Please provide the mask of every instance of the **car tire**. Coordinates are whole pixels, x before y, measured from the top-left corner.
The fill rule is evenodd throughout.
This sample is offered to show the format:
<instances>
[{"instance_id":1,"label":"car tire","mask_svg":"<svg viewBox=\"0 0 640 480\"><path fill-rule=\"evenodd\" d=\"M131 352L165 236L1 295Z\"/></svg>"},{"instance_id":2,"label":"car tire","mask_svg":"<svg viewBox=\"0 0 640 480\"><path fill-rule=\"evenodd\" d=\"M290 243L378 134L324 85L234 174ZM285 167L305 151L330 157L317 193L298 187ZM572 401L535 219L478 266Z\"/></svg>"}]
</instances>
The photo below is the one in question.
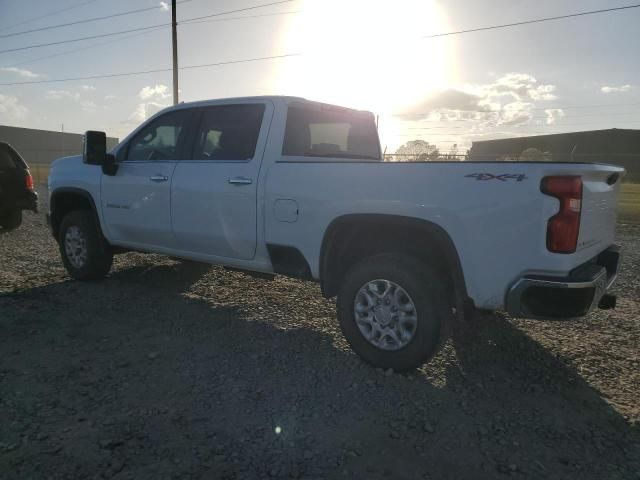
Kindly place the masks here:
<instances>
[{"instance_id":1,"label":"car tire","mask_svg":"<svg viewBox=\"0 0 640 480\"><path fill-rule=\"evenodd\" d=\"M443 282L433 269L416 258L400 254L382 254L366 258L350 268L343 279L338 296L337 313L343 334L354 351L374 367L404 371L416 368L431 358L439 348L446 322L452 318L451 308L443 287ZM383 297L379 296L386 288L388 293Z\"/></svg>"},{"instance_id":2,"label":"car tire","mask_svg":"<svg viewBox=\"0 0 640 480\"><path fill-rule=\"evenodd\" d=\"M100 279L107 275L112 265L113 253L109 244L103 236L99 226L92 212L87 210L76 210L65 215L60 225L58 241L60 251L64 265L70 276L77 280L87 281Z\"/></svg>"},{"instance_id":3,"label":"car tire","mask_svg":"<svg viewBox=\"0 0 640 480\"><path fill-rule=\"evenodd\" d=\"M5 233L16 229L21 225L22 221L22 212L19 208L5 213L0 216L0 231L5 232Z\"/></svg>"}]
</instances>

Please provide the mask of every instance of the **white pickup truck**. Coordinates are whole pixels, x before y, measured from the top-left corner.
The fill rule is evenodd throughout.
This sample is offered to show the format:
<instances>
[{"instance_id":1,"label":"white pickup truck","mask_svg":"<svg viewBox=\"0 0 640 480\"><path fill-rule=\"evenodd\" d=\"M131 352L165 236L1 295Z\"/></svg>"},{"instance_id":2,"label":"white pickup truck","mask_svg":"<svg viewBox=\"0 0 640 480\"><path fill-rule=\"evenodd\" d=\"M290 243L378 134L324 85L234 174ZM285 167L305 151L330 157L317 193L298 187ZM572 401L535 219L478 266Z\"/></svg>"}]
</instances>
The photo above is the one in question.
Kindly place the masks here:
<instances>
[{"instance_id":1,"label":"white pickup truck","mask_svg":"<svg viewBox=\"0 0 640 480\"><path fill-rule=\"evenodd\" d=\"M82 280L102 278L110 271L113 254L128 250L158 253L265 274L279 274L320 282L325 297L337 296L337 315L345 336L357 354L376 367L406 370L424 363L437 349L447 322L477 309L506 310L512 315L533 318L584 316L594 307L613 308L616 298L606 292L616 276L619 253L614 241L619 183L625 169L603 164L530 162L424 162L402 163L383 161L374 116L370 113L289 97L232 98L184 104L164 109L135 130L108 154L103 132L86 132L83 156L63 158L54 162L49 179L49 223L70 276Z\"/></svg>"}]
</instances>

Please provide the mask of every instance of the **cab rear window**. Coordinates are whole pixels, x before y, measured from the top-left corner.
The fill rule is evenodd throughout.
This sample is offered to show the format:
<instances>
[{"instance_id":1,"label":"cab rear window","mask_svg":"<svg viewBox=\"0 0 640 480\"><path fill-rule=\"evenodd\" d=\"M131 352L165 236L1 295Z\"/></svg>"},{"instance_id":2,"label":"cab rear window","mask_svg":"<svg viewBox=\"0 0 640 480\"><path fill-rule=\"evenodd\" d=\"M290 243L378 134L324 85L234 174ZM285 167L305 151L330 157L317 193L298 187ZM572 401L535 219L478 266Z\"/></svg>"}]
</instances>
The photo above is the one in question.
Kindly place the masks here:
<instances>
[{"instance_id":1,"label":"cab rear window","mask_svg":"<svg viewBox=\"0 0 640 480\"><path fill-rule=\"evenodd\" d=\"M282 154L286 156L296 156L377 160L381 158L375 122L372 114L337 107L310 105L298 105L292 104L288 109L285 135Z\"/></svg>"}]
</instances>

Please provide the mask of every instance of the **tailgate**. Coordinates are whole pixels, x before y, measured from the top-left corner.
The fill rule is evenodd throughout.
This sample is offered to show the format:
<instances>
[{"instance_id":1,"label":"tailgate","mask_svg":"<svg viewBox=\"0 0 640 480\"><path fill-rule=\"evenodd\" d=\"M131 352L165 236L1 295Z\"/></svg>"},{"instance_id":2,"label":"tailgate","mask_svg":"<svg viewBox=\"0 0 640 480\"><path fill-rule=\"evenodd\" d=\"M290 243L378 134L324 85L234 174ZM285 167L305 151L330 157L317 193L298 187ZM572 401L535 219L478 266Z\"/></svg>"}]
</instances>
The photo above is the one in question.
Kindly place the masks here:
<instances>
[{"instance_id":1,"label":"tailgate","mask_svg":"<svg viewBox=\"0 0 640 480\"><path fill-rule=\"evenodd\" d=\"M583 185L582 208L578 241L577 251L590 250L602 250L613 244L615 235L618 199L621 178L624 170L618 167L612 166L599 165L597 170L590 170L581 173Z\"/></svg>"}]
</instances>

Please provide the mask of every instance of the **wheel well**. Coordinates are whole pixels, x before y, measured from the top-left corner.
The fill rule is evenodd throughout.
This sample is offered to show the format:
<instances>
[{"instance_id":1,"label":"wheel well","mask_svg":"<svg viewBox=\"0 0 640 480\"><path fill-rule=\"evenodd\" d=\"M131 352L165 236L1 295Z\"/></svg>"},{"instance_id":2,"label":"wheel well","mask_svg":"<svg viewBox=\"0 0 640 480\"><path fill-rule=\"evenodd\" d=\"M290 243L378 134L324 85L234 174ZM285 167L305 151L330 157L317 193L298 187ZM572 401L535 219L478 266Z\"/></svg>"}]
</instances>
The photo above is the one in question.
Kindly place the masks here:
<instances>
[{"instance_id":1,"label":"wheel well","mask_svg":"<svg viewBox=\"0 0 640 480\"><path fill-rule=\"evenodd\" d=\"M70 212L76 210L89 210L96 214L96 208L92 197L87 191L72 189L66 190L54 192L51 197L50 209L51 215L51 228L54 236L57 240L60 225L65 215Z\"/></svg>"},{"instance_id":2,"label":"wheel well","mask_svg":"<svg viewBox=\"0 0 640 480\"><path fill-rule=\"evenodd\" d=\"M329 226L323 240L320 263L320 274L323 294L327 297L335 296L338 292L342 277L351 267L364 258L381 253L401 253L413 256L435 268L442 277L451 296L452 305L461 306L467 302L466 286L458 255L454 245L448 234L440 227L428 221L407 217L388 215L348 215L337 219Z\"/></svg>"}]
</instances>

